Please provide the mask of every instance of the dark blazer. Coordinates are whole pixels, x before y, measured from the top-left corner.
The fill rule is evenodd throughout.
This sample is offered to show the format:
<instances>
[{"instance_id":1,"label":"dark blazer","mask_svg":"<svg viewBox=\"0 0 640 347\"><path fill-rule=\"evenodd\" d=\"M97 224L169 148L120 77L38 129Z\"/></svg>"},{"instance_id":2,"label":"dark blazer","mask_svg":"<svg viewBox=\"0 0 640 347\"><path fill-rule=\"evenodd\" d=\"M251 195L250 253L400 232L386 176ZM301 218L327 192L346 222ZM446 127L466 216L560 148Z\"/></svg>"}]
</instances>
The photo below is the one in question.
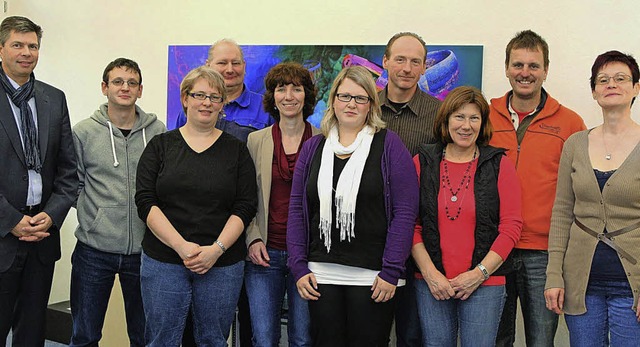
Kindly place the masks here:
<instances>
[{"instance_id":1,"label":"dark blazer","mask_svg":"<svg viewBox=\"0 0 640 347\"><path fill-rule=\"evenodd\" d=\"M52 218L53 224L49 230L50 236L38 242L36 247L39 258L43 263L53 262L61 258L59 230L76 196L78 184L78 178L76 168L76 159L65 95L62 91L37 80L34 85L38 127L39 142L42 164L42 196L41 209ZM10 231L25 215L19 210L25 207L28 188L28 173L17 125L6 93L0 87L0 255L0 273L9 268L13 262L19 241Z\"/></svg>"}]
</instances>

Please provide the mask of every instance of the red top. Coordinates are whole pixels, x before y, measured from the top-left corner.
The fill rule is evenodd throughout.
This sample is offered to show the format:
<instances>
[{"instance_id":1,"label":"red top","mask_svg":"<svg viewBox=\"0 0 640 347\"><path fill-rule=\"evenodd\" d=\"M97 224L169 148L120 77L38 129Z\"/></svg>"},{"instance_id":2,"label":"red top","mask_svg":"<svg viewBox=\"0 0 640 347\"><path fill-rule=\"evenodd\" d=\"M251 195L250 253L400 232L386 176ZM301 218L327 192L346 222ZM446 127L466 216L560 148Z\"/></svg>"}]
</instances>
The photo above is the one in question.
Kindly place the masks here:
<instances>
[{"instance_id":1,"label":"red top","mask_svg":"<svg viewBox=\"0 0 640 347\"><path fill-rule=\"evenodd\" d=\"M514 110L518 116L520 124L522 122L524 118L532 113L532 111L526 112L522 112L516 111Z\"/></svg>"},{"instance_id":2,"label":"red top","mask_svg":"<svg viewBox=\"0 0 640 347\"><path fill-rule=\"evenodd\" d=\"M440 184L438 199L438 226L440 233L440 245L442 252L442 260L446 278L451 279L464 272L470 268L475 241L474 234L476 219L474 185L474 178L477 167L477 159L474 159L470 170L471 180L467 190L463 186L457 194L457 201L451 201L451 193L448 188ZM520 213L521 205L520 185L514 166L510 160L501 160L498 182L498 189L500 200L500 222L498 228L498 236L493 243L490 249L498 254L502 259L506 259L520 237L520 228L516 223L511 223L521 219ZM455 163L447 160L447 165L452 188L455 192L468 166L468 163ZM504 276L492 276L481 285L505 285L505 280ZM421 224L417 223L414 230L413 244L423 243ZM448 207L448 215L454 217L457 213L459 206L463 207L456 220L449 220L444 207ZM414 156L414 162L419 178L420 176L420 165L418 156ZM440 162L440 169L441 181L444 174L444 163ZM416 273L416 278L422 279L421 273Z\"/></svg>"},{"instance_id":3,"label":"red top","mask_svg":"<svg viewBox=\"0 0 640 347\"><path fill-rule=\"evenodd\" d=\"M282 178L275 155L272 166L272 180L269 206L268 227L268 231L267 242L269 247L279 250L286 250L286 233L288 214L289 203L292 184L291 180L286 181ZM295 165L296 157L296 153L291 154L287 154L286 158L291 171Z\"/></svg>"}]
</instances>

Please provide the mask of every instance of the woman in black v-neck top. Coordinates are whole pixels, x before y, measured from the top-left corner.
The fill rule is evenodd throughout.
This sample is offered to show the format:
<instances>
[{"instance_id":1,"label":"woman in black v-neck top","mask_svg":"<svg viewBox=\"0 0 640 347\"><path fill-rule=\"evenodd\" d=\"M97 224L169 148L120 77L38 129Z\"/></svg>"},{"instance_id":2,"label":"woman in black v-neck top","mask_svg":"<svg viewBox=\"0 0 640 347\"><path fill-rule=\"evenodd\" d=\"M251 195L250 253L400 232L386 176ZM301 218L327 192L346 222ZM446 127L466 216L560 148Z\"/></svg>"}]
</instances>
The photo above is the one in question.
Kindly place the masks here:
<instances>
[{"instance_id":1,"label":"woman in black v-neck top","mask_svg":"<svg viewBox=\"0 0 640 347\"><path fill-rule=\"evenodd\" d=\"M148 225L142 244L141 288L147 323L145 336L147 345L179 346L188 310L192 309L195 339L199 345L225 347L242 283L246 250L244 246L244 230L256 213L257 197L254 165L244 144L238 140L214 127L226 97L223 79L218 73L208 67L200 67L188 73L181 85L181 100L188 118L185 126L153 138L145 150L138 164L136 201L139 215Z\"/></svg>"}]
</instances>

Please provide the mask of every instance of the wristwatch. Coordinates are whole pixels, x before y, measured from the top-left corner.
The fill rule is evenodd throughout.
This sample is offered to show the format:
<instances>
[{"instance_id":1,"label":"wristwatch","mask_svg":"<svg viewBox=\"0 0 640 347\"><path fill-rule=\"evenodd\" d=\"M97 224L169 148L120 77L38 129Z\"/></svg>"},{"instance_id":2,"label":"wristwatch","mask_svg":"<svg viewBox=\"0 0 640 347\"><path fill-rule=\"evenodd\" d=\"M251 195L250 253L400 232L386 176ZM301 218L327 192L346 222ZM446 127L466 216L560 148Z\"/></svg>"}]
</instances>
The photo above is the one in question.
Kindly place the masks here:
<instances>
[{"instance_id":1,"label":"wristwatch","mask_svg":"<svg viewBox=\"0 0 640 347\"><path fill-rule=\"evenodd\" d=\"M489 279L490 275L488 271L485 266L481 263L480 262L477 266L478 270L479 268L482 273L485 281L486 280Z\"/></svg>"}]
</instances>

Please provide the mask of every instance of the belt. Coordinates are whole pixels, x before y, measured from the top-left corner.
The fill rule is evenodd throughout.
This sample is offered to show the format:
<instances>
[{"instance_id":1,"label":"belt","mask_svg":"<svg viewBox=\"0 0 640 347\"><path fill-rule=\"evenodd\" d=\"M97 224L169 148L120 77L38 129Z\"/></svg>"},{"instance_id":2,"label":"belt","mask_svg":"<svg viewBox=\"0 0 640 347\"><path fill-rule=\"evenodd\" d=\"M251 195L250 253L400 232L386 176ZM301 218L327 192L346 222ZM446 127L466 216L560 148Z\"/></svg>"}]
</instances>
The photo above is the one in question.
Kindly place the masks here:
<instances>
[{"instance_id":1,"label":"belt","mask_svg":"<svg viewBox=\"0 0 640 347\"><path fill-rule=\"evenodd\" d=\"M40 212L41 212L41 205L39 204L36 205L26 206L25 207L20 209L20 212L26 215L32 216Z\"/></svg>"},{"instance_id":2,"label":"belt","mask_svg":"<svg viewBox=\"0 0 640 347\"><path fill-rule=\"evenodd\" d=\"M599 233L593 230L586 226L576 219L575 224L582 230L595 237L612 248L623 258L624 258L632 264L635 265L637 264L637 260L635 258L615 244L613 240L615 237L633 230L640 228L640 221L634 224L618 230L611 232L604 233Z\"/></svg>"}]
</instances>

